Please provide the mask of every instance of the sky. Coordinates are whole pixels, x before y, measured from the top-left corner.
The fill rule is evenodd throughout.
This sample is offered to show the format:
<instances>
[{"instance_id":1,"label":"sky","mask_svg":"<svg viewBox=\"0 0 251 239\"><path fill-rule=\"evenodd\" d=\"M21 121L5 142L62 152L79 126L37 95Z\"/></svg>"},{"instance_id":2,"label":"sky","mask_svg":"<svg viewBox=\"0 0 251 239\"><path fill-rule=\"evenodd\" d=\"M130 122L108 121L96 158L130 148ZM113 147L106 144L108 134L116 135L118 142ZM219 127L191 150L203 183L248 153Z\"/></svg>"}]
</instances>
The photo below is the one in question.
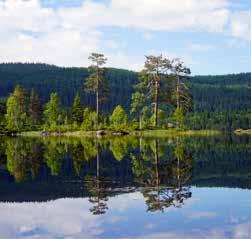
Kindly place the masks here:
<instances>
[{"instance_id":1,"label":"sky","mask_svg":"<svg viewBox=\"0 0 251 239\"><path fill-rule=\"evenodd\" d=\"M93 239L105 238L132 239L227 239L249 239L251 234L250 207L250 190L222 188L192 188L192 194L193 196L185 201L181 208L176 208L172 206L166 209L165 213L159 212L152 213L147 211L145 200L146 200L140 192L126 193L110 197L107 203L109 210L104 215L91 215L89 210L92 206L87 198L63 198L52 201L42 202L36 202L8 203L0 202L0 208L1 212L0 225L1 239L7 239L11 238L20 239ZM233 207L233 202L239 202L238 206ZM233 200L225 200L230 198Z\"/></svg>"},{"instance_id":2,"label":"sky","mask_svg":"<svg viewBox=\"0 0 251 239\"><path fill-rule=\"evenodd\" d=\"M191 70L193 75L208 75L247 72L251 72L251 0L246 0L0 0L0 62L37 62L53 64L60 66L88 66L89 62L88 57L93 51L105 54L108 59L107 66L139 71L144 66L145 55L157 55L162 54L167 57L174 58L180 58Z\"/></svg>"}]
</instances>

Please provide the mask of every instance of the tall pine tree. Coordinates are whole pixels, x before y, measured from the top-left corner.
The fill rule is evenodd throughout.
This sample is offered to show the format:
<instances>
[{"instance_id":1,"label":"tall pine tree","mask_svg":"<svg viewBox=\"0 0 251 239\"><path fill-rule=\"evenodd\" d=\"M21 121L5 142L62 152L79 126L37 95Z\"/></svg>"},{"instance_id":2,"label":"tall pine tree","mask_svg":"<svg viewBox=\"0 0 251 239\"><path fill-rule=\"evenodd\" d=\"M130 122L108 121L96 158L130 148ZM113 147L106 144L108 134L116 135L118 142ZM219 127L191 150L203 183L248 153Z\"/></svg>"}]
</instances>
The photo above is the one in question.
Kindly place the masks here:
<instances>
[{"instance_id":1,"label":"tall pine tree","mask_svg":"<svg viewBox=\"0 0 251 239\"><path fill-rule=\"evenodd\" d=\"M91 66L89 66L89 70L90 74L88 78L86 79L85 84L85 91L91 93L95 93L96 95L96 112L97 116L96 123L96 128L98 128L99 124L99 111L100 113L99 107L100 101L104 96L104 94L108 92L107 84L106 80L104 76L105 71L104 66L106 64L107 58L102 54L96 53L92 53L90 57L89 58L92 62Z\"/></svg>"},{"instance_id":2,"label":"tall pine tree","mask_svg":"<svg viewBox=\"0 0 251 239\"><path fill-rule=\"evenodd\" d=\"M137 86L137 88L143 91L145 95L146 95L152 100L154 107L154 127L158 126L158 115L159 105L160 101L167 101L168 103L168 98L170 97L168 87L168 74L172 68L171 62L169 59L165 58L161 55L157 56L151 56L146 56L146 59L144 69L141 71L140 76L141 74L140 80L141 80Z\"/></svg>"}]
</instances>

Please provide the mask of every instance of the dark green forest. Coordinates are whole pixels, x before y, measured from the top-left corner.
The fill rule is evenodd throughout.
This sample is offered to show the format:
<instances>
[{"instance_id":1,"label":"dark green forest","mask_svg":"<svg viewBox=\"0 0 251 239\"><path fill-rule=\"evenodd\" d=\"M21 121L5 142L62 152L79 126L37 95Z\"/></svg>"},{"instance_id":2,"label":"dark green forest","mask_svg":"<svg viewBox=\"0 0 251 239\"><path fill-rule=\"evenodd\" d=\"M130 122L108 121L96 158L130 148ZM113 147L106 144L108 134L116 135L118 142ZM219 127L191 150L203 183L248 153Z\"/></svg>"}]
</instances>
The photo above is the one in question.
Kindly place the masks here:
<instances>
[{"instance_id":1,"label":"dark green forest","mask_svg":"<svg viewBox=\"0 0 251 239\"><path fill-rule=\"evenodd\" d=\"M231 130L239 128L250 128L251 112L251 73L242 73L242 74L215 76L195 76L189 78L189 85L193 100L193 111L186 115L186 126L191 129L208 129ZM9 63L7 64L0 64L0 97L1 101L0 110L1 118L5 113L5 108L6 100L13 91L17 84L28 90L34 89L38 94L43 104L48 101L52 92L57 92L62 104L65 108L71 107L77 92L79 92L83 105L93 108L95 107L95 94L87 94L84 90L84 81L89 75L87 68L66 68L43 64L35 64ZM131 101L131 96L135 91L134 86L138 78L138 73L119 69L109 68L105 73L105 78L109 79L109 100L101 102L101 110L103 114L110 114L118 104L126 110L129 115L130 111Z\"/></svg>"}]
</instances>

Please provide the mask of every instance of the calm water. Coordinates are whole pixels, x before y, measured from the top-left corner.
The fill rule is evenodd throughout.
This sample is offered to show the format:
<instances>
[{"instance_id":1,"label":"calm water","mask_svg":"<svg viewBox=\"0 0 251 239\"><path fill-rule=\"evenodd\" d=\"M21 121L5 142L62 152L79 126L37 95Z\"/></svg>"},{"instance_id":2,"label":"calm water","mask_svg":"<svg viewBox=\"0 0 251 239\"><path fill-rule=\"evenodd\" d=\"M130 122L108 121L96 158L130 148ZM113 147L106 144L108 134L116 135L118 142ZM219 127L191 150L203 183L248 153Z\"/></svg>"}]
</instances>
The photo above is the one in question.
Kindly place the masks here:
<instances>
[{"instance_id":1,"label":"calm water","mask_svg":"<svg viewBox=\"0 0 251 239\"><path fill-rule=\"evenodd\" d=\"M47 138L0 138L0 239L126 239L246 239L251 239L251 137L242 137L222 136L220 137L201 137L169 139L144 139L125 137L98 140L88 139Z\"/></svg>"}]
</instances>

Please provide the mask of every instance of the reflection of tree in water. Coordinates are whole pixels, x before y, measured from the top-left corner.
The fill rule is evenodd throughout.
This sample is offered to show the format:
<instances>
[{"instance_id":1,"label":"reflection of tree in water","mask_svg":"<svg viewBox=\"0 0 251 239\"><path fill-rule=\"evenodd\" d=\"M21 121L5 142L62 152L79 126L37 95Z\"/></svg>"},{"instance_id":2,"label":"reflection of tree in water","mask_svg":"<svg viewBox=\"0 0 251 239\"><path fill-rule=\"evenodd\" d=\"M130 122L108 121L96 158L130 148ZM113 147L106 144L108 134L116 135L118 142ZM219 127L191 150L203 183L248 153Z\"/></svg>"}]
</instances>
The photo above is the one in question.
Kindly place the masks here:
<instances>
[{"instance_id":1,"label":"reflection of tree in water","mask_svg":"<svg viewBox=\"0 0 251 239\"><path fill-rule=\"evenodd\" d=\"M41 142L37 140L32 139L20 138L12 138L5 141L5 152L7 159L7 168L10 174L14 176L16 182L21 182L28 178L31 175L33 179L38 173L40 169L42 163L43 157L42 158L43 152L43 146Z\"/></svg>"},{"instance_id":2,"label":"reflection of tree in water","mask_svg":"<svg viewBox=\"0 0 251 239\"><path fill-rule=\"evenodd\" d=\"M53 176L57 176L60 170L63 159L67 151L67 144L66 144L59 139L49 138L45 140L45 148L44 159L51 171L51 175Z\"/></svg>"},{"instance_id":3,"label":"reflection of tree in water","mask_svg":"<svg viewBox=\"0 0 251 239\"><path fill-rule=\"evenodd\" d=\"M111 138L109 141L109 148L110 150L113 154L114 158L118 161L122 161L128 154L131 150L137 147L137 139L136 139L132 137L128 137L124 136L125 137L119 137Z\"/></svg>"},{"instance_id":4,"label":"reflection of tree in water","mask_svg":"<svg viewBox=\"0 0 251 239\"><path fill-rule=\"evenodd\" d=\"M108 209L107 204L108 199L107 194L107 188L108 184L107 183L107 179L101 176L100 173L100 153L99 144L96 140L96 175L92 176L88 174L85 178L85 184L86 188L89 192L90 193L89 202L93 204L93 207L89 210L95 215L105 214Z\"/></svg>"},{"instance_id":5,"label":"reflection of tree in water","mask_svg":"<svg viewBox=\"0 0 251 239\"><path fill-rule=\"evenodd\" d=\"M78 176L79 174L80 176L81 169L85 161L86 162L87 162L93 158L96 157L96 148L95 143L91 140L85 139L78 140L80 139L78 139L73 141L71 146L72 158L75 170Z\"/></svg>"},{"instance_id":6,"label":"reflection of tree in water","mask_svg":"<svg viewBox=\"0 0 251 239\"><path fill-rule=\"evenodd\" d=\"M133 165L134 165L133 171L135 174L137 182L144 186L142 192L146 200L148 211L163 211L170 206L179 207L183 205L185 199L191 197L190 187L184 186L191 174L191 157L186 152L183 144L178 143L174 151L174 159L170 156L168 158L168 152L164 152L157 139L147 145L147 143L141 143L140 156L143 156L139 161L134 157Z\"/></svg>"}]
</instances>

